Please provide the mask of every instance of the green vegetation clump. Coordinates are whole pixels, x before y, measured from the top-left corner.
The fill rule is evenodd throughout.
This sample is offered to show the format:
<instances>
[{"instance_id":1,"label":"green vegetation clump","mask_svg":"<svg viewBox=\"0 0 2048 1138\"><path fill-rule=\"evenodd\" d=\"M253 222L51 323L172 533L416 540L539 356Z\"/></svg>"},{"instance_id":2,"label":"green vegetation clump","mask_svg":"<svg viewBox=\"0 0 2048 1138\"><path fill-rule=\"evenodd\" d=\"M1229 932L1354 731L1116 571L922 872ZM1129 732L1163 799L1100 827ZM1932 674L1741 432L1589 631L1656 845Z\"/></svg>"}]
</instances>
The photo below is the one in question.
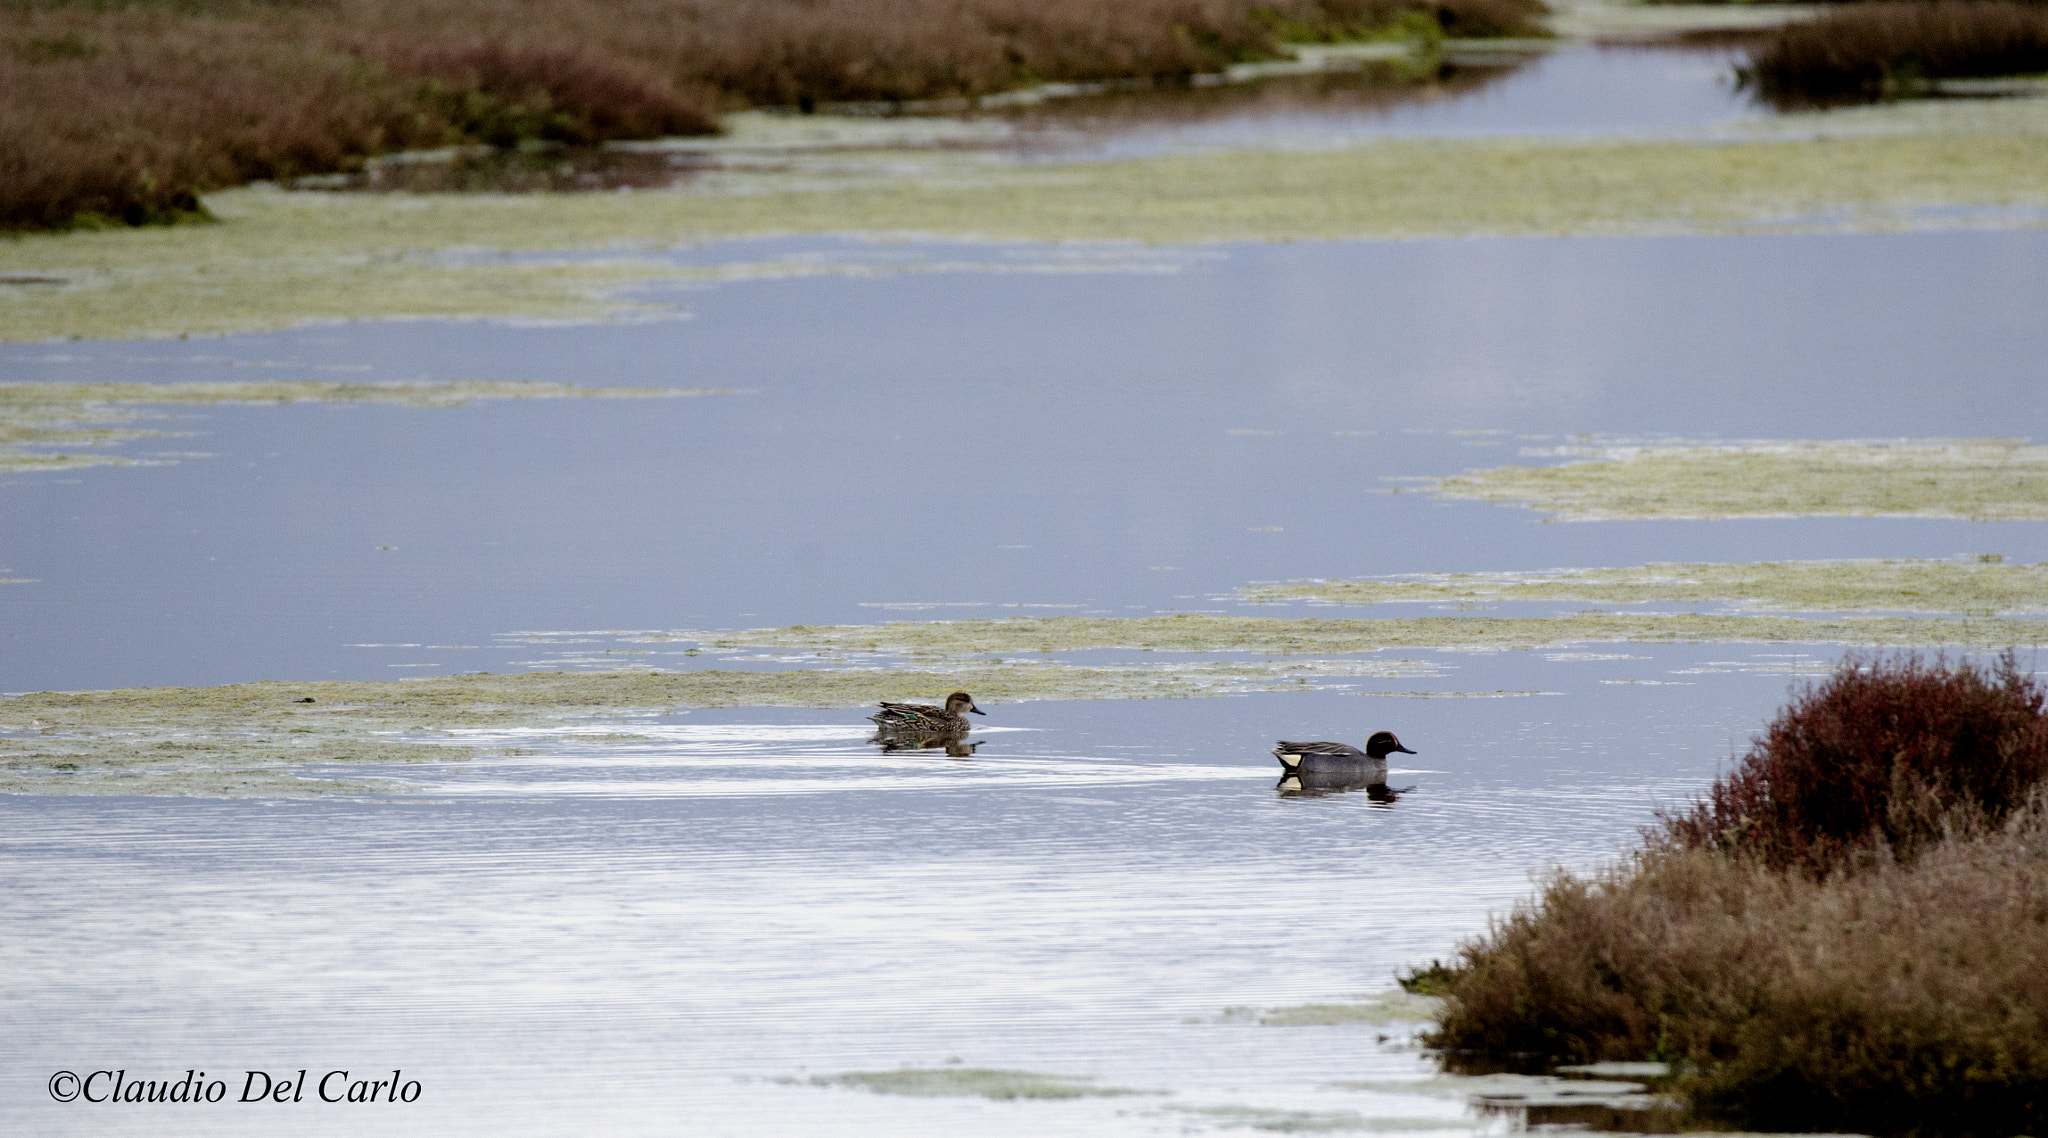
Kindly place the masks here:
<instances>
[{"instance_id":1,"label":"green vegetation clump","mask_svg":"<svg viewBox=\"0 0 2048 1138\"><path fill-rule=\"evenodd\" d=\"M766 647L853 654L882 654L929 660L990 655L1047 654L1103 649L1201 653L1252 652L1273 655L1364 654L1398 649L1519 650L1578 643L1819 643L1893 647L1932 646L1983 647L2048 643L2048 621L2006 618L1967 620L1893 617L1831 619L1693 614L1632 614L1592 611L1552 618L1434 617L1398 619L1284 619L1187 613L1146 617L1026 617L853 625L806 625L727 632L642 633L625 637L634 643L690 643L716 649Z\"/></svg>"},{"instance_id":2,"label":"green vegetation clump","mask_svg":"<svg viewBox=\"0 0 2048 1138\"><path fill-rule=\"evenodd\" d=\"M1455 34L1531 34L1543 0L905 0L758 0L744 5L702 0L343 0L307 5L234 0L190 6L53 1L0 8L0 231L147 224L204 216L196 195L244 182L358 168L372 153L459 143L591 142L714 132L718 113L733 106L970 97L1037 81L1180 77L1282 52L1279 34L1338 39L1420 12Z\"/></svg>"},{"instance_id":3,"label":"green vegetation clump","mask_svg":"<svg viewBox=\"0 0 2048 1138\"><path fill-rule=\"evenodd\" d=\"M792 707L853 709L885 700L927 700L964 685L988 705L1030 699L1208 698L1243 691L1310 691L1310 680L1321 673L1393 675L1429 672L1411 661L1317 661L1249 662L1213 661L1152 667L1083 667L1041 663L974 663L939 671L867 667L764 671L484 673L393 681L264 682L203 688L145 688L95 692L35 693L0 699L0 793L249 796L274 797L406 789L389 781L303 778L297 772L312 765L351 766L464 761L486 752L465 731L482 728L520 731L529 745L552 745L565 728L634 720L676 708ZM576 729L578 744L622 740L627 731L607 736Z\"/></svg>"},{"instance_id":4,"label":"green vegetation clump","mask_svg":"<svg viewBox=\"0 0 2048 1138\"><path fill-rule=\"evenodd\" d=\"M2048 946L2048 734L2041 687L2008 658L1989 668L1898 659L1848 664L1831 680L1797 699L1694 810L1668 818L1625 863L1591 875L1556 874L1485 936L1465 945L1440 980L1450 1003L1429 1042L1452 1070L1536 1069L1602 1061L1670 1061L1678 1073L1670 1086L1701 1119L1750 1128L2001 1138L2034 1131L2048 1111L2048 987L2039 977Z\"/></svg>"},{"instance_id":5,"label":"green vegetation clump","mask_svg":"<svg viewBox=\"0 0 2048 1138\"><path fill-rule=\"evenodd\" d=\"M2048 612L2048 564L2005 564L1998 554L1953 560L1909 559L1735 563L1657 563L1631 568L1565 569L1534 573L1438 573L1351 580L1309 580L1241 588L1239 594L1254 604L1296 600L1345 605L1416 603L1457 604L1567 600L1617 604L1729 601L1753 609L1813 612L1904 611L1984 615Z\"/></svg>"},{"instance_id":6,"label":"green vegetation clump","mask_svg":"<svg viewBox=\"0 0 2048 1138\"><path fill-rule=\"evenodd\" d=\"M2023 75L2048 71L2048 6L2004 0L1942 0L1916 3L1856 3L1779 29L1740 72L1741 81L1780 106L1820 105L1877 100L1930 93L1936 80Z\"/></svg>"},{"instance_id":7,"label":"green vegetation clump","mask_svg":"<svg viewBox=\"0 0 2048 1138\"><path fill-rule=\"evenodd\" d=\"M1130 1088L1099 1085L1094 1078L1009 1069L949 1066L934 1067L905 1067L892 1070L848 1072L833 1076L814 1076L807 1081L812 1085L853 1087L877 1093L923 1097L979 1097L998 1101L1027 1100L1067 1100L1092 1097L1123 1097L1162 1093Z\"/></svg>"},{"instance_id":8,"label":"green vegetation clump","mask_svg":"<svg viewBox=\"0 0 2048 1138\"><path fill-rule=\"evenodd\" d=\"M600 398L647 398L730 393L723 389L677 389L629 387L590 387L539 381L463 380L440 382L348 382L302 380L296 381L140 383L0 383L0 471L65 469L97 465L127 465L132 461L109 452L106 447L138 438L166 437L170 432L122 426L150 416L139 407L316 402L392 404L419 407L457 407L479 399Z\"/></svg>"},{"instance_id":9,"label":"green vegetation clump","mask_svg":"<svg viewBox=\"0 0 2048 1138\"><path fill-rule=\"evenodd\" d=\"M294 773L310 765L371 765L464 760L480 753L471 729L513 730L531 747L622 741L635 721L678 708L856 708L883 700L927 701L964 687L986 707L1027 700L1186 699L1250 692L1304 692L1361 679L1438 678L1444 669L1423 659L1373 657L1395 647L1525 648L1592 637L1634 641L1781 640L1898 644L2048 643L2048 621L1839 620L1590 614L1553 620L1291 621L1202 616L917 623L844 627L803 627L734 634L719 643L803 648L817 654L817 666L791 670L573 671L459 675L391 681L265 682L214 687L29 694L0 699L0 792L54 794L300 795L404 788L343 778L305 779ZM993 645L1003 653L1155 648L1175 654L1131 664L1079 665L1050 660L988 659ZM1414 698L1528 695L1536 692L1380 691L1360 687L1359 693ZM880 666L883 651L922 661L916 667ZM1180 653L1255 653L1265 658L1180 658ZM655 634L628 638L692 643L691 634ZM623 725L610 736L588 730L599 722Z\"/></svg>"},{"instance_id":10,"label":"green vegetation clump","mask_svg":"<svg viewBox=\"0 0 2048 1138\"><path fill-rule=\"evenodd\" d=\"M673 314L673 307L619 296L621 288L645 281L844 271L831 265L749 264L691 267L641 251L721 238L790 233L911 234L1000 241L1213 242L1471 235L1884 230L1958 224L2021 226L2048 201L2048 100L2009 99L1883 107L1742 123L1740 136L1706 142L1593 139L1389 139L1326 153L1238 151L1071 164L991 163L982 155L947 150L835 152L827 167L792 159L793 174L721 176L695 192L400 195L229 190L205 199L225 225L30 236L0 242L0 341L157 337L284 328L310 321L413 316L601 320ZM458 250L611 250L605 257L447 258ZM762 130L764 146L787 146L791 132Z\"/></svg>"},{"instance_id":11,"label":"green vegetation clump","mask_svg":"<svg viewBox=\"0 0 2048 1138\"><path fill-rule=\"evenodd\" d=\"M1262 1026L1291 1027L1362 1025L1385 1026L1394 1024L1427 1022L1441 1011L1442 1002L1426 993L1407 988L1405 984L1401 990L1384 992L1340 1002L1324 1002L1258 1009L1248 1014Z\"/></svg>"},{"instance_id":12,"label":"green vegetation clump","mask_svg":"<svg viewBox=\"0 0 2048 1138\"><path fill-rule=\"evenodd\" d=\"M1799 440L1663 445L1587 445L1531 451L1534 457L1564 456L1579 459L1561 465L1504 467L1439 478L1416 479L1422 489L1440 496L1529 506L1568 521L1625 519L1835 516L1932 517L1987 521L2048 519L2048 447L2005 438L1863 440Z\"/></svg>"},{"instance_id":13,"label":"green vegetation clump","mask_svg":"<svg viewBox=\"0 0 2048 1138\"><path fill-rule=\"evenodd\" d=\"M1405 1133L1438 1130L1470 1130L1471 1123L1465 1119L1375 1117L1348 1110L1314 1111L1225 1104L1221 1105L1174 1105L1165 1109L1190 1116L1212 1127L1284 1134L1313 1134L1350 1132L1387 1133Z\"/></svg>"}]
</instances>

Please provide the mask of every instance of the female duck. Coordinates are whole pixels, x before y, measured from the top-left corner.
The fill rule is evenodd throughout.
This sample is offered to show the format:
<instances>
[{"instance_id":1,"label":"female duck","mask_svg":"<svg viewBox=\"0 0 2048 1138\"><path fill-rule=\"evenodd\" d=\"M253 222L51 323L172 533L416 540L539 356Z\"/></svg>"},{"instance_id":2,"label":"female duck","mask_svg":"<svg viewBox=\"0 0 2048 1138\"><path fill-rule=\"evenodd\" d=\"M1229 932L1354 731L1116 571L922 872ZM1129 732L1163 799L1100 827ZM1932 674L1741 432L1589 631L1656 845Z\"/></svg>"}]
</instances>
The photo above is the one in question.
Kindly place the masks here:
<instances>
[{"instance_id":1,"label":"female duck","mask_svg":"<svg viewBox=\"0 0 2048 1138\"><path fill-rule=\"evenodd\" d=\"M881 731L925 735L965 735L970 725L964 718L963 712L984 715L975 705L970 695L963 691L956 691L948 696L943 707L930 705L886 702L880 702L881 711L868 717Z\"/></svg>"},{"instance_id":2,"label":"female duck","mask_svg":"<svg viewBox=\"0 0 2048 1138\"><path fill-rule=\"evenodd\" d=\"M1379 731L1369 737L1365 750L1341 743L1324 741L1306 742L1280 741L1272 751L1288 775L1315 774L1339 775L1371 782L1384 782L1387 771L1387 756L1391 753L1416 754L1402 744L1391 731Z\"/></svg>"}]
</instances>

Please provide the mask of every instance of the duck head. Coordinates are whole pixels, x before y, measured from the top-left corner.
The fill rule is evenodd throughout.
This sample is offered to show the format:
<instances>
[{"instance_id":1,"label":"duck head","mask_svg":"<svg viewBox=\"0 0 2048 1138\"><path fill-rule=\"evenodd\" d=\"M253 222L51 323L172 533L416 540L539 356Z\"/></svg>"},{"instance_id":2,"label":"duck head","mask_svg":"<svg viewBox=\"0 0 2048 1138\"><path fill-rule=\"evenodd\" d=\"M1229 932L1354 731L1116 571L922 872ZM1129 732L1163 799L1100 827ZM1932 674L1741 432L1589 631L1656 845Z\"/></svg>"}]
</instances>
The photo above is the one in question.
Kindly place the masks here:
<instances>
[{"instance_id":1,"label":"duck head","mask_svg":"<svg viewBox=\"0 0 2048 1138\"><path fill-rule=\"evenodd\" d=\"M1416 754L1417 753L1403 746L1395 735L1387 730L1374 733L1368 740L1365 750L1368 756L1375 759L1383 759L1390 753Z\"/></svg>"},{"instance_id":2,"label":"duck head","mask_svg":"<svg viewBox=\"0 0 2048 1138\"><path fill-rule=\"evenodd\" d=\"M970 695L963 691L956 691L948 696L945 702L945 711L949 714L957 716L965 712L969 712L980 715L986 714L975 706Z\"/></svg>"}]
</instances>

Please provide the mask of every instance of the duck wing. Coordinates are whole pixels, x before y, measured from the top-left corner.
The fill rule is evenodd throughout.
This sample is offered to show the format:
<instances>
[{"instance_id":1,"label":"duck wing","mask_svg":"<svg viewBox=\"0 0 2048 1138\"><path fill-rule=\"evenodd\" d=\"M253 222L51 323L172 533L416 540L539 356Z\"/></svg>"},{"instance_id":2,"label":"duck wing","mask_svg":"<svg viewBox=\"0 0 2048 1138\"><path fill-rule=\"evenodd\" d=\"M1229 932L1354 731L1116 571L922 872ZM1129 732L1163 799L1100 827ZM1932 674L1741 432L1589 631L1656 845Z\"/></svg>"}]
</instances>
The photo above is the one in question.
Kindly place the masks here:
<instances>
[{"instance_id":1,"label":"duck wing","mask_svg":"<svg viewBox=\"0 0 2048 1138\"><path fill-rule=\"evenodd\" d=\"M1364 756L1366 753L1348 744L1328 741L1318 741L1298 742L1282 740L1278 742L1272 753L1279 755L1318 755L1341 756Z\"/></svg>"},{"instance_id":2,"label":"duck wing","mask_svg":"<svg viewBox=\"0 0 2048 1138\"><path fill-rule=\"evenodd\" d=\"M934 726L944 722L945 713L943 708L937 706L881 701L881 711L866 718L879 725L904 727L917 726Z\"/></svg>"}]
</instances>

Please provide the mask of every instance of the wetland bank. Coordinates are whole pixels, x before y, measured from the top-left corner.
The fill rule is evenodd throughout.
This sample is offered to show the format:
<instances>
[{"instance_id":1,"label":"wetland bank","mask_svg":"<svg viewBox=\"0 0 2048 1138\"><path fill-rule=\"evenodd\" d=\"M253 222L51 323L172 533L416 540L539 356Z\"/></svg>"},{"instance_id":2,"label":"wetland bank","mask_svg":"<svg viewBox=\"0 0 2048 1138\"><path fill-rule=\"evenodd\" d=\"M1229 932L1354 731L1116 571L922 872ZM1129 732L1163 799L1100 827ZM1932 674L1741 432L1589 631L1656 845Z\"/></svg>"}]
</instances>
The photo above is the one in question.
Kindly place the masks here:
<instances>
[{"instance_id":1,"label":"wetland bank","mask_svg":"<svg viewBox=\"0 0 2048 1138\"><path fill-rule=\"evenodd\" d=\"M54 1072L110 1046L221 1068L324 1054L425 1072L431 1096L393 1124L419 1134L487 1124L508 1133L879 1133L1492 1132L1574 1110L1643 1111L1638 1075L1444 1077L1418 1041L1444 1007L1394 984L1527 900L1531 872L1605 873L1661 809L1694 800L1805 677L1825 677L1848 650L1917 647L1957 659L2044 640L2041 358L2048 358L2037 101L1886 106L1683 126L1684 137L1379 138L1322 151L1169 152L1135 160L1021 161L973 149L781 151L784 171L725 171L699 187L575 196L228 191L206 199L219 223L9 239L0 300L0 637L0 848L24 873L5 897L9 1069ZM1399 796L1277 794L1274 738L1351 739L1389 727L1418 753L1389 775ZM971 757L877 749L862 709L967 688L987 713ZM79 1118L35 1088L0 1099L9 1132L75 1133ZM271 1123L213 1114L167 1121L196 1134ZM812 119L884 136L902 121Z\"/></svg>"}]
</instances>

